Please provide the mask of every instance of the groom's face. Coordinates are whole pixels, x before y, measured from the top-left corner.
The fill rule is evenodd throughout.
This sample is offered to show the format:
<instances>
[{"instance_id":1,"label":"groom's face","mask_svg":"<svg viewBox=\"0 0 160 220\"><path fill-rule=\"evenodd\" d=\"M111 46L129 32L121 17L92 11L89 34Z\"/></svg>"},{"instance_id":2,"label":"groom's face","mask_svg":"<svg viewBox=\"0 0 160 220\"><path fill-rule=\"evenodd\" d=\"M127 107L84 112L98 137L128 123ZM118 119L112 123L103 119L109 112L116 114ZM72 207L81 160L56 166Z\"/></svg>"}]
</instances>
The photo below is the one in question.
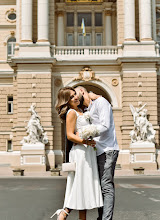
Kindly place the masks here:
<instances>
[{"instance_id":1,"label":"groom's face","mask_svg":"<svg viewBox=\"0 0 160 220\"><path fill-rule=\"evenodd\" d=\"M83 105L84 99L84 98L81 91L80 90L75 88L75 90L80 102L80 106Z\"/></svg>"}]
</instances>

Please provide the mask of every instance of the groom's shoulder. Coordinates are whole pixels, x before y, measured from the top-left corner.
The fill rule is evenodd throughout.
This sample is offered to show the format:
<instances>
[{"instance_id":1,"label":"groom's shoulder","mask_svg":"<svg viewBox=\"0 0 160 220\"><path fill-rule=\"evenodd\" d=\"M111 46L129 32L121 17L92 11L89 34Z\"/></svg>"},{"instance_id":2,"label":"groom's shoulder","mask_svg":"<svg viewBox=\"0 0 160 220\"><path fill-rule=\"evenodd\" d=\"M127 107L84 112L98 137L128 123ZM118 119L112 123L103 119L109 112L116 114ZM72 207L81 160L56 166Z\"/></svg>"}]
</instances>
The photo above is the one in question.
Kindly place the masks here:
<instances>
[{"instance_id":1,"label":"groom's shoulder","mask_svg":"<svg viewBox=\"0 0 160 220\"><path fill-rule=\"evenodd\" d=\"M105 99L105 98L101 96L102 97L100 97L96 99L97 104L102 104L100 103L104 104L102 103L108 104L110 103L106 100L108 99Z\"/></svg>"}]
</instances>

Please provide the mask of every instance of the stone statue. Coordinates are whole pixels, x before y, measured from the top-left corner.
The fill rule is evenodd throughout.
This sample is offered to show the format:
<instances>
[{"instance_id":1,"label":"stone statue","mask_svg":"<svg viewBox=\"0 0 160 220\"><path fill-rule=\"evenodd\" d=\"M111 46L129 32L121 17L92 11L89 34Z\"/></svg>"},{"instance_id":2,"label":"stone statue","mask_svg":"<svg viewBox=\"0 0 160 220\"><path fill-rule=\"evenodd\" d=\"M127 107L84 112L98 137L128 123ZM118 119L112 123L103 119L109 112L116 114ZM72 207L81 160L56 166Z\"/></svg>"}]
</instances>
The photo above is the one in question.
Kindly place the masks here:
<instances>
[{"instance_id":1,"label":"stone statue","mask_svg":"<svg viewBox=\"0 0 160 220\"><path fill-rule=\"evenodd\" d=\"M41 143L46 144L48 143L48 139L46 131L45 133L43 127L41 125L40 121L40 117L35 110L35 105L31 105L28 111L31 112L31 117L26 128L28 136L24 137L22 141L21 140L21 144L34 144Z\"/></svg>"},{"instance_id":2,"label":"stone statue","mask_svg":"<svg viewBox=\"0 0 160 220\"><path fill-rule=\"evenodd\" d=\"M155 143L155 135L156 131L153 128L152 124L148 121L147 116L147 109L145 109L143 108L147 105L145 104L140 108L134 108L132 104L130 104L130 108L133 116L134 124L134 128L130 133L131 141L132 143L139 142L150 142Z\"/></svg>"}]
</instances>

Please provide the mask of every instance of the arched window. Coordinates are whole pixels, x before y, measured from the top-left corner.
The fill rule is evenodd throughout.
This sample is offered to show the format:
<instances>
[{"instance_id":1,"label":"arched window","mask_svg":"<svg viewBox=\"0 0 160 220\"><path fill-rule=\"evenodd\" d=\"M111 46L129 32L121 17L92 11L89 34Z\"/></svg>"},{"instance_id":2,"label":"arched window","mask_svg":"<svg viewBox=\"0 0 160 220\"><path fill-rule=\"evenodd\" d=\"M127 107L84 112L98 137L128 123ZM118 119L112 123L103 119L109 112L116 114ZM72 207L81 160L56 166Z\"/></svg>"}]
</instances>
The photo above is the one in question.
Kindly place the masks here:
<instances>
[{"instance_id":1,"label":"arched window","mask_svg":"<svg viewBox=\"0 0 160 220\"><path fill-rule=\"evenodd\" d=\"M16 38L14 37L12 37L8 39L7 44L7 54L9 60L13 55L14 57L14 50L16 42Z\"/></svg>"}]
</instances>

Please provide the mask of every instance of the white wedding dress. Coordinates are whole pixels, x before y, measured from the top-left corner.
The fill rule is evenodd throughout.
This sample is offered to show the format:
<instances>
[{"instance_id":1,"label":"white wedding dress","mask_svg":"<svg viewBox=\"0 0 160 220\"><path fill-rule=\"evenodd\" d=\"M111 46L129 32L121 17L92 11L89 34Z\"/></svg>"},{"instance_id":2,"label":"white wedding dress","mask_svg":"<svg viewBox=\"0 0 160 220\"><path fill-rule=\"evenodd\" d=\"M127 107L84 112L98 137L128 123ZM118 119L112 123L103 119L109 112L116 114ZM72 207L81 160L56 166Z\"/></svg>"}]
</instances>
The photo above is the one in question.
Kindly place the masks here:
<instances>
[{"instance_id":1,"label":"white wedding dress","mask_svg":"<svg viewBox=\"0 0 160 220\"><path fill-rule=\"evenodd\" d=\"M78 145L73 145L73 146L69 154L69 161L72 162L76 162L76 171L74 172L70 172L68 173L66 189L65 195L64 208L66 207L71 209L80 210L91 209L103 206L103 202L100 183L99 179L96 156L96 151L90 146L86 147L83 145L76 144ZM90 123L85 119L84 115L80 115L74 109L70 109L67 113L74 110L75 111L77 116L76 127L76 132L77 130Z\"/></svg>"}]
</instances>

